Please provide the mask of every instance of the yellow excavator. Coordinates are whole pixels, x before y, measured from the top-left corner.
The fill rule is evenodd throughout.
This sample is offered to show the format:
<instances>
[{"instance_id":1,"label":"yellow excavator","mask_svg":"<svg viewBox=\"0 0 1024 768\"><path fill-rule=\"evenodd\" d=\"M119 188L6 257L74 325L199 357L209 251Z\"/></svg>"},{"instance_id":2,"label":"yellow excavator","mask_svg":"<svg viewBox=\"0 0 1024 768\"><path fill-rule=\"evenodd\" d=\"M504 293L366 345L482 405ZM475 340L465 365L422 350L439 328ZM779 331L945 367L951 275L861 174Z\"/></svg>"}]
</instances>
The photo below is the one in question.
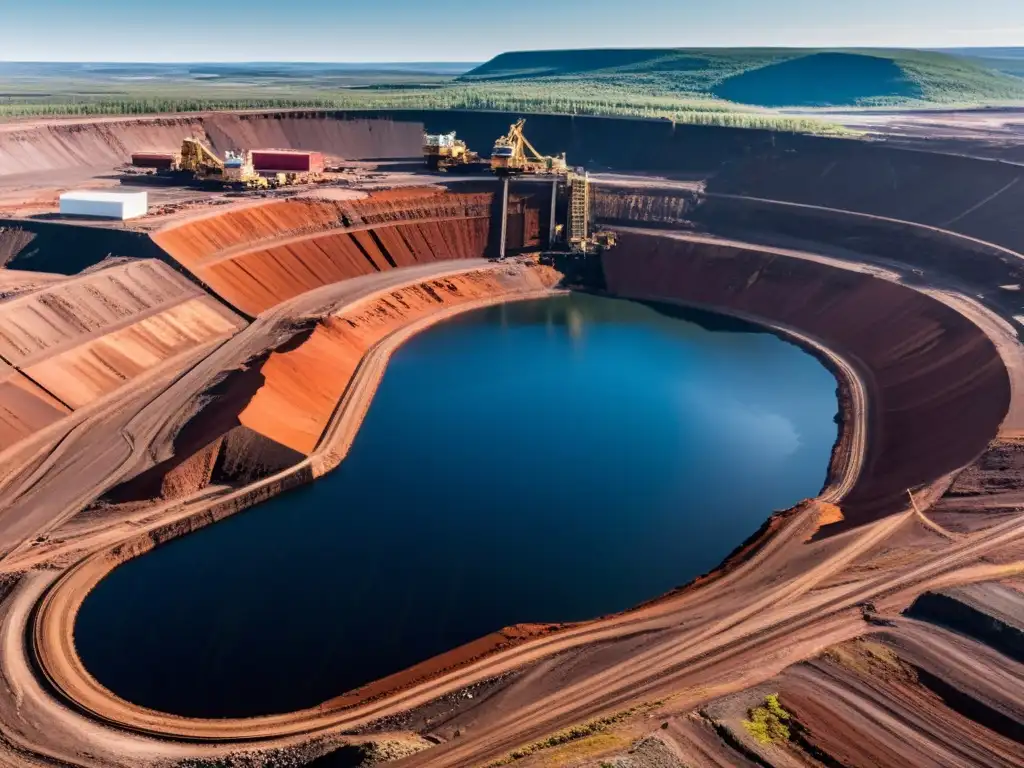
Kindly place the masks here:
<instances>
[{"instance_id":1,"label":"yellow excavator","mask_svg":"<svg viewBox=\"0 0 1024 768\"><path fill-rule=\"evenodd\" d=\"M506 135L498 138L493 148L491 156L491 170L498 175L538 174L549 175L563 175L568 173L565 152L558 156L542 156L525 137L523 131L525 124L525 118L521 118L512 125Z\"/></svg>"},{"instance_id":2,"label":"yellow excavator","mask_svg":"<svg viewBox=\"0 0 1024 768\"><path fill-rule=\"evenodd\" d=\"M254 170L251 153L247 151L227 151L223 161L213 151L196 138L188 137L183 140L180 152L179 170L191 173L200 181L214 181L229 186L247 189L266 189L270 187L270 179L260 175Z\"/></svg>"}]
</instances>

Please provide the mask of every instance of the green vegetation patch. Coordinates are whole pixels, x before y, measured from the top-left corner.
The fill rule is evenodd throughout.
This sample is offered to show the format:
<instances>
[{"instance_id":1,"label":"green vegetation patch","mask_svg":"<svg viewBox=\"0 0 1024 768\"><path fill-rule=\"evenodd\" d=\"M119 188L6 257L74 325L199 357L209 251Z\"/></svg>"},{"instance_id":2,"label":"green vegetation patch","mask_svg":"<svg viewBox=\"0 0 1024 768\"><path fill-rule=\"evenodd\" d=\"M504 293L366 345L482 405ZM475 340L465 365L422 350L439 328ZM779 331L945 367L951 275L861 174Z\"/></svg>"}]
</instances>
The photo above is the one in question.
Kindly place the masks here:
<instances>
[{"instance_id":1,"label":"green vegetation patch","mask_svg":"<svg viewBox=\"0 0 1024 768\"><path fill-rule=\"evenodd\" d=\"M497 768L508 765L542 751L606 733L614 726L622 723L634 715L645 713L661 705L663 701L657 701L627 709L606 717L593 720L561 730L544 739L529 743L514 750L503 758L489 764L486 768Z\"/></svg>"},{"instance_id":2,"label":"green vegetation patch","mask_svg":"<svg viewBox=\"0 0 1024 768\"><path fill-rule=\"evenodd\" d=\"M665 119L681 124L760 129L828 135L853 135L849 130L823 119L777 115L709 99L648 95L605 85L561 83L499 83L480 85L458 83L429 87L386 87L350 89L328 95L324 92L291 88L289 97L280 95L273 89L243 91L205 88L199 83L185 91L153 85L115 94L59 94L41 98L0 97L0 119L36 116L76 116L161 114L219 110L269 110L298 108L352 110L366 109L487 110L542 114L597 115Z\"/></svg>"},{"instance_id":3,"label":"green vegetation patch","mask_svg":"<svg viewBox=\"0 0 1024 768\"><path fill-rule=\"evenodd\" d=\"M787 742L791 736L791 731L787 724L791 719L791 715L779 703L778 694L771 694L766 697L764 704L749 711L749 720L742 721L745 727L757 741L763 744L775 744Z\"/></svg>"},{"instance_id":4,"label":"green vegetation patch","mask_svg":"<svg viewBox=\"0 0 1024 768\"><path fill-rule=\"evenodd\" d=\"M564 82L628 89L636 94L719 99L731 103L775 107L807 107L984 104L1024 101L1024 79L981 58L941 52L902 50L847 49L609 49L603 50L528 51L504 53L459 77L462 82L554 84Z\"/></svg>"}]
</instances>

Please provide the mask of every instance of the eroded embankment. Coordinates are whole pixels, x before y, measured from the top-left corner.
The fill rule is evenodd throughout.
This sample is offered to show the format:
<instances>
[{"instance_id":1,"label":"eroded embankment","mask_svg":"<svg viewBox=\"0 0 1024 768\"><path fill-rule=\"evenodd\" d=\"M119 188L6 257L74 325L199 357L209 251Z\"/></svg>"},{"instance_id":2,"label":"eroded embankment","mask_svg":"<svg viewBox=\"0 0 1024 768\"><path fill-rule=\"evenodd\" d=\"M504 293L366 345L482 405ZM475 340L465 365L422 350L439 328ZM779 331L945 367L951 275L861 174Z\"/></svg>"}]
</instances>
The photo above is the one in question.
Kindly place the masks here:
<instances>
[{"instance_id":1,"label":"eroded embankment","mask_svg":"<svg viewBox=\"0 0 1024 768\"><path fill-rule=\"evenodd\" d=\"M995 347L980 329L952 309L910 288L825 264L744 248L707 242L692 242L632 233L622 236L619 247L603 255L608 292L625 297L676 301L740 312L800 330L839 352L860 368L869 399L866 456L857 483L841 503L847 524L862 524L906 507L906 490L932 481L969 463L986 448L1008 410L1010 395L1008 373Z\"/></svg>"},{"instance_id":2,"label":"eroded embankment","mask_svg":"<svg viewBox=\"0 0 1024 768\"><path fill-rule=\"evenodd\" d=\"M114 392L126 383L179 354L233 335L243 322L185 278L158 261L142 260L116 265L47 285L0 303L0 362L23 375L6 375L0 409L12 411L13 417L3 419L9 428L0 431L0 451L71 410L80 408Z\"/></svg>"},{"instance_id":3,"label":"eroded embankment","mask_svg":"<svg viewBox=\"0 0 1024 768\"><path fill-rule=\"evenodd\" d=\"M491 224L496 194L492 185L488 191L456 193L433 187L378 193L364 200L341 201L311 200L287 200L242 207L192 220L156 233L153 238L164 250L229 303L253 316L283 301L326 284L376 272L428 262L484 257L493 248ZM508 247L514 250L538 245L540 236L542 197L519 194L510 201Z\"/></svg>"},{"instance_id":4,"label":"eroded embankment","mask_svg":"<svg viewBox=\"0 0 1024 768\"><path fill-rule=\"evenodd\" d=\"M428 281L382 295L348 308L342 313L328 317L318 325L309 338L292 350L271 355L261 369L266 381L239 417L241 423L297 451L307 454L312 452L365 351L398 328L435 312L507 293L506 276L499 272L479 271L451 278ZM543 290L556 284L561 275L549 268L539 266L525 269L515 279L523 290Z\"/></svg>"}]
</instances>

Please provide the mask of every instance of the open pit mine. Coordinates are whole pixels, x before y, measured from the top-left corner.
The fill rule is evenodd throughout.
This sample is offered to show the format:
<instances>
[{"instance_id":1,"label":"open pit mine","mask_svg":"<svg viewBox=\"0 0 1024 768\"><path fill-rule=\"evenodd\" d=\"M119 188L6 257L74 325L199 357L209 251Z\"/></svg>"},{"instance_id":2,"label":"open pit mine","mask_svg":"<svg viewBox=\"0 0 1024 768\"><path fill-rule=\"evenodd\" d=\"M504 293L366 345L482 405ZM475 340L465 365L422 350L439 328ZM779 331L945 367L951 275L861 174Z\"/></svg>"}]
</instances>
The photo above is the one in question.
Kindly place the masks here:
<instances>
[{"instance_id":1,"label":"open pit mine","mask_svg":"<svg viewBox=\"0 0 1024 768\"><path fill-rule=\"evenodd\" d=\"M599 117L529 116L529 143L552 157L519 159L516 115L466 112L292 112L7 123L0 133L0 763L23 766L450 766L1020 766L1024 752L1024 309L1024 168L972 156L969 142L952 155L865 141ZM195 691L195 706L162 711L160 688L126 696L114 673L129 662L191 680L172 621L159 638L167 651L140 658L120 629L132 621L126 589L145 604L181 582L211 595L239 560L203 571L225 552L215 542L246 534L248 518L272 507L278 523L301 528L311 493L339 477L352 484L370 470L355 461L363 429L375 449L375 484L350 506L338 497L334 525L366 568L402 572L399 528L372 537L360 521L402 485L416 482L408 514L441 519L474 487L476 515L489 515L487 500L535 482L545 465L561 468L569 498L602 479L570 464L572 443L621 446L620 460L658 464L659 443L641 444L566 417L557 440L515 449L547 458L532 465L485 444L471 450L495 453L495 476L473 480L448 464L434 482L406 462L457 455L447 442L460 422L500 419L513 394L546 402L567 394L529 374L478 409L473 380L445 381L452 404L381 426L371 406L401 365L409 399L427 386L431 347L450 333L472 334L481 312L506 329L532 312L581 355L600 339L604 312L667 329L642 344L696 343L675 316L766 334L826 369L834 419L809 490L746 500L755 517L704 566L668 550L665 579L625 604L594 601L588 615L531 615L529 607L446 648L435 633L472 604L438 589L416 604L426 617L404 641L351 614L336 617L373 650L435 637L426 656L385 656L373 673L294 705L240 712L237 695L212 715L216 691ZM290 603L288 627L317 610L331 616L330 592L359 591L364 606L391 598L322 540L328 589L310 602L285 551L243 540L267 581L248 582L269 622ZM605 523L583 516L562 550L532 560L529 537L511 552L498 540L457 539L442 559L457 565L478 549L501 573L476 584L484 599L538 572L558 591L557 564ZM613 529L618 545L600 557L621 581L655 567L659 522L642 548L631 535L654 496L626 475L630 515ZM251 644L276 643L291 658L329 658L346 674L346 656L332 635L327 650L255 629L235 645L211 636L201 652L219 669ZM74 190L147 193L147 214L132 219L61 215L60 195ZM803 398L763 357L741 384ZM641 384L595 407L640 419L649 403ZM761 487L757 469L737 457L719 482L740 490ZM665 513L712 522L725 514L710 497ZM104 591L117 575L148 562L151 581ZM697 466L720 443L709 427L696 450L674 461ZM238 673L262 695L273 670L254 662ZM583 295L616 302L590 305L588 326L572 300ZM424 136L459 153L424 159ZM750 454L764 453L793 438L782 430ZM290 165L264 175L252 157ZM569 300L565 322L542 309ZM201 622L200 609L186 608L176 623ZM495 145L497 176L479 160ZM570 400L587 399L584 376Z\"/></svg>"}]
</instances>

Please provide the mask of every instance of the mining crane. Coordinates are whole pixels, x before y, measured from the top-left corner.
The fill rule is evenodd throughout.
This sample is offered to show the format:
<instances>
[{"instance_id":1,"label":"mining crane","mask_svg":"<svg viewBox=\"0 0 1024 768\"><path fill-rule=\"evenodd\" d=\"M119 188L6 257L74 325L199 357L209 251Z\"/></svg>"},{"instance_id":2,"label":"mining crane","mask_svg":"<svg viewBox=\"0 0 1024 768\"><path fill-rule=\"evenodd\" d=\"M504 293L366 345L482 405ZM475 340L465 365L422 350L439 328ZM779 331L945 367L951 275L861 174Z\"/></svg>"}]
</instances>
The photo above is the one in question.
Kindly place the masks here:
<instances>
[{"instance_id":1,"label":"mining crane","mask_svg":"<svg viewBox=\"0 0 1024 768\"><path fill-rule=\"evenodd\" d=\"M249 189L269 189L270 181L256 172L253 166L251 152L245 151L226 151L224 161L199 140L193 137L188 137L183 140L180 152L179 170L191 173L200 181L216 181L226 185Z\"/></svg>"},{"instance_id":2,"label":"mining crane","mask_svg":"<svg viewBox=\"0 0 1024 768\"><path fill-rule=\"evenodd\" d=\"M497 139L491 153L491 168L494 173L500 175L535 174L562 175L568 172L565 153L556 157L541 155L525 137L523 131L525 124L525 118L521 118L511 126L507 134Z\"/></svg>"},{"instance_id":3,"label":"mining crane","mask_svg":"<svg viewBox=\"0 0 1024 768\"><path fill-rule=\"evenodd\" d=\"M424 134L423 143L423 153L426 164L431 170L446 170L453 167L472 164L479 161L479 155L469 149L464 141L456 138L455 131L445 134Z\"/></svg>"}]
</instances>

